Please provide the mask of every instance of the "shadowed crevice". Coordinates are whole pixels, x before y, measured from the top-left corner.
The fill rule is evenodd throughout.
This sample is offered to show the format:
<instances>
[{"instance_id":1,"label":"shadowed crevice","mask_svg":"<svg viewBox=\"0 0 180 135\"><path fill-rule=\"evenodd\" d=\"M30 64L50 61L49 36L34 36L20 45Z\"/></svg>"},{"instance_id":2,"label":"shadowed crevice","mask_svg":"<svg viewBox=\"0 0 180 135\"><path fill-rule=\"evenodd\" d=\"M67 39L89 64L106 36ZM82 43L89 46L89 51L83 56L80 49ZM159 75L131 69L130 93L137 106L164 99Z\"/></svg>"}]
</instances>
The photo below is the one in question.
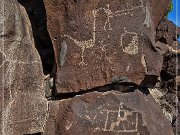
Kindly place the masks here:
<instances>
[{"instance_id":1,"label":"shadowed crevice","mask_svg":"<svg viewBox=\"0 0 180 135\"><path fill-rule=\"evenodd\" d=\"M41 58L43 69L44 75L51 74L52 77L52 75L55 71L55 67L56 67L54 55L53 45L49 34L47 28L47 19L45 7L43 0L18 0L21 5L24 6L29 17L31 24L33 32L33 36L35 41L35 45L37 50L38 51Z\"/></svg>"},{"instance_id":2,"label":"shadowed crevice","mask_svg":"<svg viewBox=\"0 0 180 135\"><path fill-rule=\"evenodd\" d=\"M62 100L64 99L75 98L73 97L78 96L93 92L103 92L118 91L123 93L134 92L137 88L138 90L138 85L134 84L135 83L124 82L122 83L118 83L120 84L116 83L109 84L102 86L100 86L95 88L84 90L78 92L62 93L61 94L53 93L51 97L49 97L49 100Z\"/></svg>"}]
</instances>

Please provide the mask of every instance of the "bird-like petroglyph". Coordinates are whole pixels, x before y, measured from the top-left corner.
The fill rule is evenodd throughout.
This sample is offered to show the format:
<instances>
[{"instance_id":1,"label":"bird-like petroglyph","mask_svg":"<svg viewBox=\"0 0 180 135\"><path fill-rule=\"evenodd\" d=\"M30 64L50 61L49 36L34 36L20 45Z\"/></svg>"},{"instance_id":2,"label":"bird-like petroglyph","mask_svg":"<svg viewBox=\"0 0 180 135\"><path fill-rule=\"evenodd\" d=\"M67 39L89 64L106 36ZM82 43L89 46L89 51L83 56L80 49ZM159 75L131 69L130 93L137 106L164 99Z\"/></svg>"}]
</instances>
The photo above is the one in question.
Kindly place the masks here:
<instances>
[{"instance_id":1,"label":"bird-like petroglyph","mask_svg":"<svg viewBox=\"0 0 180 135\"><path fill-rule=\"evenodd\" d=\"M121 35L120 40L120 47L122 47L122 49L125 53L129 54L134 55L138 53L138 43L139 45L138 40L138 36L136 32L128 32L124 26L124 30L125 32ZM129 42L129 38L133 38L130 40L130 43L127 42Z\"/></svg>"},{"instance_id":2,"label":"bird-like petroglyph","mask_svg":"<svg viewBox=\"0 0 180 135\"><path fill-rule=\"evenodd\" d=\"M106 19L103 25L103 27L102 31L113 31L113 28L111 24L112 19L116 17L126 16L128 15L133 16L135 11L135 10L144 9L143 0L139 0L139 4L135 6L132 5L127 2L125 8L121 9L122 10L112 11L111 8L111 3L108 4L104 7L102 7L92 10L93 20L93 25L92 38L88 40L85 40L81 41L73 37L68 34L65 34L64 37L66 37L73 41L80 49L81 47L81 63L80 61L79 65L87 65L87 62L86 64L84 59L85 54L85 50L96 46L97 41L96 36L97 36L96 33L97 20L100 19L97 17L97 13L101 13L104 12L106 16ZM138 52L138 45L137 47L138 41L138 37L136 33L134 32L128 32L125 28L125 32L121 37L121 46L123 46L123 37L127 34L131 34L132 36L132 40L130 44L128 44L128 46L124 48L122 47L124 52L130 54L137 54ZM107 37L109 40L109 33Z\"/></svg>"},{"instance_id":3,"label":"bird-like petroglyph","mask_svg":"<svg viewBox=\"0 0 180 135\"><path fill-rule=\"evenodd\" d=\"M81 53L81 63L80 61L79 65L86 65L86 63L84 61L84 53L85 49L87 49L95 46L96 36L95 30L96 32L95 28L96 30L96 15L97 11L94 10L92 11L94 19L93 24L93 33L92 31L93 35L93 38L88 40L83 41L79 41L76 39L75 39L68 35L64 35L64 37L67 37L73 41L77 46L81 48L82 52Z\"/></svg>"}]
</instances>

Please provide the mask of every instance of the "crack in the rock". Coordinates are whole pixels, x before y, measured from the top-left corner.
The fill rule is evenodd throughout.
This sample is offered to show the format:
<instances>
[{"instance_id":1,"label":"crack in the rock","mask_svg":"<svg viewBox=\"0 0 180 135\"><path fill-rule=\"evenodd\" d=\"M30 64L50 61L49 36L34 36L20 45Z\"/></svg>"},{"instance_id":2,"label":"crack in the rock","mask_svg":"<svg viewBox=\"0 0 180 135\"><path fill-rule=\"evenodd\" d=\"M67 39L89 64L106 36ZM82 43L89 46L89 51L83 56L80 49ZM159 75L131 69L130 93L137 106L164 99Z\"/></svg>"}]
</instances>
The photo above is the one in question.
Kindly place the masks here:
<instances>
[{"instance_id":1,"label":"crack in the rock","mask_svg":"<svg viewBox=\"0 0 180 135\"><path fill-rule=\"evenodd\" d=\"M43 134L39 132L39 133L26 134L22 134L25 135L43 135Z\"/></svg>"},{"instance_id":2,"label":"crack in the rock","mask_svg":"<svg viewBox=\"0 0 180 135\"><path fill-rule=\"evenodd\" d=\"M49 34L47 28L47 19L45 7L43 0L28 0L26 1L22 0L18 0L19 3L23 6L24 6L29 17L29 21L30 20L33 32L33 36L35 41L35 46L41 58L43 69L43 71L45 75L50 74L52 77L54 73L56 66L54 52L53 45Z\"/></svg>"},{"instance_id":3,"label":"crack in the rock","mask_svg":"<svg viewBox=\"0 0 180 135\"><path fill-rule=\"evenodd\" d=\"M62 93L54 94L47 99L50 100L61 100L73 98L77 96L80 96L88 93L97 92L103 92L118 91L124 93L133 92L137 89L141 89L137 87L139 86L133 83L127 82L123 82L121 83L115 83L109 84L102 86L97 87L95 88L84 90L82 90L78 92Z\"/></svg>"}]
</instances>

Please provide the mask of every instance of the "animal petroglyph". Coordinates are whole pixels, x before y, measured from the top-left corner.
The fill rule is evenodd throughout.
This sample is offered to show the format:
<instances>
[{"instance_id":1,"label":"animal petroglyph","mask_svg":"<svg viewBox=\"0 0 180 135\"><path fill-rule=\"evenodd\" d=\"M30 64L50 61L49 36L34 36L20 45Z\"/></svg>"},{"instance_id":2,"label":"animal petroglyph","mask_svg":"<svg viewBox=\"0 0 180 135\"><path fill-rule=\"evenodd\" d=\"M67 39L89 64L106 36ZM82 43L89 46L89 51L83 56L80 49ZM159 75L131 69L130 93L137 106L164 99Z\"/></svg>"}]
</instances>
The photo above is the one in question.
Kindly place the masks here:
<instances>
[{"instance_id":1,"label":"animal petroglyph","mask_svg":"<svg viewBox=\"0 0 180 135\"><path fill-rule=\"evenodd\" d=\"M86 65L88 64L85 64L84 59L84 53L85 49L87 49L95 46L96 35L95 30L96 32L95 28L96 30L96 15L97 11L94 10L92 11L94 19L93 24L93 38L88 40L83 41L79 41L76 39L75 39L68 35L64 35L64 37L67 37L73 41L77 46L81 48L82 52L81 53L81 63L80 61L79 65Z\"/></svg>"},{"instance_id":2,"label":"animal petroglyph","mask_svg":"<svg viewBox=\"0 0 180 135\"><path fill-rule=\"evenodd\" d=\"M122 9L123 10L118 10L113 12L110 8L110 4L107 4L106 7L102 7L92 10L93 18L93 26L92 37L91 39L82 41L78 40L67 34L64 35L64 37L66 37L73 41L80 49L81 47L81 62L78 64L81 65L87 65L84 60L85 50L89 48L95 47L96 43L96 23L97 19L98 19L96 14L101 11L103 11L106 15L107 17L105 22L103 26L103 30L107 30L112 31L113 29L111 25L111 19L115 17L125 16L128 15L132 16L134 15L134 11L140 9L144 9L143 0L139 0L139 2L140 4L136 6L131 5L128 3L126 3L126 8ZM129 32L125 30L125 32L122 36L121 38L123 38L124 35L125 37L125 34L134 34L132 42L130 43L128 47L125 47L125 49L123 51L130 54L137 54L138 52L137 42L138 40L137 34L133 32ZM123 43L123 39L121 41L121 46ZM108 33L108 37L109 39L109 35Z\"/></svg>"},{"instance_id":3,"label":"animal petroglyph","mask_svg":"<svg viewBox=\"0 0 180 135\"><path fill-rule=\"evenodd\" d=\"M120 40L120 46L121 46L123 51L128 54L134 55L138 53L138 43L139 45L138 41L138 37L137 33L133 32L128 32L124 26L124 30L125 32L121 35ZM128 44L126 43L129 42L129 38L132 38L131 42Z\"/></svg>"},{"instance_id":4,"label":"animal petroglyph","mask_svg":"<svg viewBox=\"0 0 180 135\"><path fill-rule=\"evenodd\" d=\"M137 132L138 130L138 113L137 111L133 111L129 110L126 108L125 107L122 102L121 102L118 109L116 110L111 110L105 109L100 111L101 114L106 114L106 118L104 126L105 127L100 130L106 131L117 132L119 133L120 132Z\"/></svg>"}]
</instances>

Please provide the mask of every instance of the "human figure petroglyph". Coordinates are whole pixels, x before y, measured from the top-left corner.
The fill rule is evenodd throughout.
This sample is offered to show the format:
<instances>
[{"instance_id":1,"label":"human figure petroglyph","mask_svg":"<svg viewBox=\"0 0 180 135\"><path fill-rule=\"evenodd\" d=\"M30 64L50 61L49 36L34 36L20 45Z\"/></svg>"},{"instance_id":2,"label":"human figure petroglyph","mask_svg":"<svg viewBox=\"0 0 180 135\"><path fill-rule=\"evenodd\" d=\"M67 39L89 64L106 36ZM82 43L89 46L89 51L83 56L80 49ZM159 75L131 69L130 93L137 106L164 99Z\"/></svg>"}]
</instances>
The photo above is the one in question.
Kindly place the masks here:
<instances>
[{"instance_id":1,"label":"human figure petroglyph","mask_svg":"<svg viewBox=\"0 0 180 135\"><path fill-rule=\"evenodd\" d=\"M143 9L144 9L143 0L139 0L139 2L140 4L136 6L131 5L128 3L126 3L126 8L122 9L123 10L118 10L113 12L110 8L110 4L107 4L106 7L102 7L92 10L93 18L93 26L92 37L91 39L82 41L78 40L67 34L64 35L64 37L66 37L73 41L77 46L81 48L81 63L80 61L79 65L87 65L84 60L85 50L89 48L95 47L96 43L96 22L97 18L96 14L101 11L104 11L107 17L105 22L103 26L103 30L107 30L111 31L113 30L111 24L111 19L115 17L119 17L124 15L124 16L128 15L133 16L134 14L134 10ZM133 35L133 39L131 44L129 44L129 47L125 48L124 52L132 54L137 54L138 52L137 46L137 42L138 38L136 33L134 37ZM125 33L134 34L133 32L127 32L125 29ZM134 50L130 52L130 49L132 49ZM103 52L103 50L105 49L101 48ZM108 37L109 39L109 35L108 33Z\"/></svg>"},{"instance_id":2,"label":"human figure petroglyph","mask_svg":"<svg viewBox=\"0 0 180 135\"><path fill-rule=\"evenodd\" d=\"M114 12L111 10L110 9L110 4L107 4L107 8L98 8L100 9L98 10L103 9L106 14L107 18L105 22L104 29L105 30L107 30L106 28L108 25L108 30L109 30L113 30L112 29L110 21L111 18L118 17L125 15L125 16L128 15L133 16L134 12L134 10L144 8L143 1L141 0L140 1L141 4L137 6L134 6L134 7L128 3L126 3L126 8L121 10L118 10Z\"/></svg>"},{"instance_id":3,"label":"human figure petroglyph","mask_svg":"<svg viewBox=\"0 0 180 135\"><path fill-rule=\"evenodd\" d=\"M121 35L120 40L120 47L122 47L122 49L125 53L129 54L134 55L138 53L138 44L139 44L138 40L138 36L136 32L128 32L124 26L124 30L125 32ZM124 38L129 35L130 35L131 35L132 39L130 43L127 45L126 41L125 43L122 41L126 40Z\"/></svg>"}]
</instances>

